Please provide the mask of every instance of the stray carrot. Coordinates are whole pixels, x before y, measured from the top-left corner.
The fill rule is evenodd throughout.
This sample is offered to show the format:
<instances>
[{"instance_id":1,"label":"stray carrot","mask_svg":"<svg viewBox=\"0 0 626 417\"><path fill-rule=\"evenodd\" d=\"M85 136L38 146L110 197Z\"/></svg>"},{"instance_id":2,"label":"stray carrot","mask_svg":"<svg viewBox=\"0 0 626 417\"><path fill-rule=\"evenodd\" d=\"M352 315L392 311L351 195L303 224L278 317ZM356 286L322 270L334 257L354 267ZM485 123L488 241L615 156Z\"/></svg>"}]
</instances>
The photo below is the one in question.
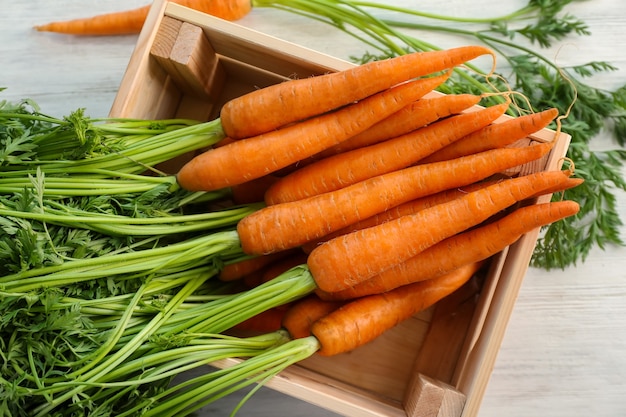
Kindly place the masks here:
<instances>
[{"instance_id":1,"label":"stray carrot","mask_svg":"<svg viewBox=\"0 0 626 417\"><path fill-rule=\"evenodd\" d=\"M255 136L289 124L328 112L388 89L403 82L453 68L482 55L495 55L491 49L480 46L465 46L441 51L417 52L363 64L347 70L306 78L288 81L257 90L228 102L221 108L220 119L226 135L236 139Z\"/></svg>"},{"instance_id":2,"label":"stray carrot","mask_svg":"<svg viewBox=\"0 0 626 417\"><path fill-rule=\"evenodd\" d=\"M314 195L336 190L363 180L407 167L451 143L471 133L488 125L507 111L509 102L473 112L465 113L450 117L403 135L372 145L332 156L310 164L280 179L270 186L265 195L265 201L268 205L299 200Z\"/></svg>"},{"instance_id":3,"label":"stray carrot","mask_svg":"<svg viewBox=\"0 0 626 417\"><path fill-rule=\"evenodd\" d=\"M287 330L292 338L303 338L311 335L311 326L317 321L328 314L342 306L345 302L337 301L329 301L323 300L313 293L298 301L292 304L283 317L282 322L282 327Z\"/></svg>"},{"instance_id":4,"label":"stray carrot","mask_svg":"<svg viewBox=\"0 0 626 417\"><path fill-rule=\"evenodd\" d=\"M505 180L465 195L454 200L375 226L340 236L318 246L310 253L307 264L320 289L327 292L336 292L358 284L395 265L406 261L424 250L445 239L481 223L500 211L505 209L546 189L551 189L557 184L564 184L571 173L560 171L544 171L519 177Z\"/></svg>"},{"instance_id":5,"label":"stray carrot","mask_svg":"<svg viewBox=\"0 0 626 417\"><path fill-rule=\"evenodd\" d=\"M496 123L476 131L436 152L423 159L420 163L425 163L441 161L506 146L526 137L546 127L558 114L558 109L549 109L541 112L530 114L510 119L501 123Z\"/></svg>"},{"instance_id":6,"label":"stray carrot","mask_svg":"<svg viewBox=\"0 0 626 417\"><path fill-rule=\"evenodd\" d=\"M268 206L256 211L239 221L237 228L243 251L249 254L265 254L300 246L305 243L322 237L342 228L411 200L448 189L474 183L506 169L536 160L549 152L553 143L542 143L522 148L502 148L449 161L415 166L375 177L341 189L294 202L284 203Z\"/></svg>"},{"instance_id":7,"label":"stray carrot","mask_svg":"<svg viewBox=\"0 0 626 417\"><path fill-rule=\"evenodd\" d=\"M35 30L75 35L88 35L95 36L136 34L140 32L150 9L150 4L134 9L109 13L86 18L82 18L65 21L53 22L35 27ZM252 8L251 0L169 0L175 3L230 21L238 20L248 14Z\"/></svg>"},{"instance_id":8,"label":"stray carrot","mask_svg":"<svg viewBox=\"0 0 626 417\"><path fill-rule=\"evenodd\" d=\"M380 120L392 114L424 94L423 84L418 81L404 83L333 112L299 122L283 128L243 140L239 140L224 146L209 150L193 158L182 167L176 176L182 188L192 191L208 191L236 185L271 174L336 144L368 128Z\"/></svg>"},{"instance_id":9,"label":"stray carrot","mask_svg":"<svg viewBox=\"0 0 626 417\"><path fill-rule=\"evenodd\" d=\"M378 143L385 140L400 136L448 116L459 113L478 103L482 97L470 94L448 94L435 97L420 99L385 119L363 132L314 156L316 160Z\"/></svg>"},{"instance_id":10,"label":"stray carrot","mask_svg":"<svg viewBox=\"0 0 626 417\"><path fill-rule=\"evenodd\" d=\"M475 263L466 265L448 274L429 280L400 287L390 292L363 297L349 302L341 307L318 320L312 326L311 331L320 343L321 347L317 352L323 356L331 356L351 351L373 340L388 330L417 313L426 309L458 289L471 279L481 267L482 263Z\"/></svg>"},{"instance_id":11,"label":"stray carrot","mask_svg":"<svg viewBox=\"0 0 626 417\"><path fill-rule=\"evenodd\" d=\"M365 281L341 291L331 293L317 292L321 298L331 300L345 300L388 291L404 285L433 278L449 272L465 264L484 260L501 251L516 241L523 235L538 228L576 214L580 210L577 202L565 201L535 204L519 208L502 218L474 229L450 237L434 245L413 257L384 271Z\"/></svg>"}]
</instances>

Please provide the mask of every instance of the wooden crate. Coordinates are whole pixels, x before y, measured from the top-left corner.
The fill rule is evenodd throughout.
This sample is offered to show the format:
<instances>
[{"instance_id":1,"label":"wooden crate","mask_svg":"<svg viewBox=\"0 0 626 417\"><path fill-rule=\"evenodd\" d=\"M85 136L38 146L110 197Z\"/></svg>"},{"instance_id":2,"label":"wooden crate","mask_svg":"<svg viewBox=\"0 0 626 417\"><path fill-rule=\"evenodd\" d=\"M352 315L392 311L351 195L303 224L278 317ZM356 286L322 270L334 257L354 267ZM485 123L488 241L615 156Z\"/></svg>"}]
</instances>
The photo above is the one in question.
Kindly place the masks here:
<instances>
[{"instance_id":1,"label":"wooden crate","mask_svg":"<svg viewBox=\"0 0 626 417\"><path fill-rule=\"evenodd\" d=\"M347 416L422 416L471 417L476 416L517 295L537 240L538 230L526 235L506 250L493 258L486 273L476 277L460 290L431 308L394 328L375 341L352 352L330 358L314 357L288 369L268 383L269 387ZM181 117L209 120L217 117L224 101L249 91L292 78L301 78L349 68L352 64L165 1L154 2L110 112L113 117L162 118ZM558 169L569 144L569 136L561 133L553 150L545 159L521 168L528 171ZM554 140L554 132L545 129L519 143L521 147L533 141ZM227 366L233 361L224 361L217 366ZM541 201L549 200L549 196L542 196Z\"/></svg>"}]
</instances>

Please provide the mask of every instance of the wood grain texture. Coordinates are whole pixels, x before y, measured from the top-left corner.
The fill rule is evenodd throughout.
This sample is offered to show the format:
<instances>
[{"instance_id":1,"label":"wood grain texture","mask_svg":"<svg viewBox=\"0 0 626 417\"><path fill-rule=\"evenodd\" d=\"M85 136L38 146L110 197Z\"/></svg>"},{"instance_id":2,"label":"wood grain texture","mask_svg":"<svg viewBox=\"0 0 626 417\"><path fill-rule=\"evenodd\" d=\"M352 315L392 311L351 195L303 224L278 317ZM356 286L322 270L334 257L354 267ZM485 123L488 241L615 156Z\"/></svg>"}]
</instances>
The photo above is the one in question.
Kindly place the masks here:
<instances>
[{"instance_id":1,"label":"wood grain texture","mask_svg":"<svg viewBox=\"0 0 626 417\"><path fill-rule=\"evenodd\" d=\"M480 417L522 417L540 415L545 417L586 416L612 417L626 414L626 273L626 248L608 248L594 251L585 262L563 271L530 270L525 278L479 413ZM147 3L142 0L33 0L11 3L1 0L3 12L0 16L0 86L8 89L0 93L0 100L35 99L46 113L62 116L82 106L93 117L104 116L108 113L136 42L136 35L110 38L89 37L83 38L34 32L31 26L49 21L135 7ZM626 83L626 39L622 33L626 18L623 0L596 0L571 4L569 10L589 24L592 36L571 41L567 40L546 53L563 65L578 64L593 60L608 60L620 69L593 80L596 86L613 89ZM362 54L365 50L357 41L323 25L304 18L266 9L256 9L239 23L295 43L344 59ZM334 414L268 389L263 389L248 402L239 416L292 416L328 417ZM499 2L473 0L471 9L465 0L448 0L445 13L466 15L488 10L495 15L513 10L526 3L522 0ZM242 394L209 406L201 415L227 416ZM441 2L430 0L395 0L390 3L441 12ZM443 47L453 45L458 39L446 36L434 38L428 40ZM602 150L614 146L608 137L599 137L594 146ZM620 194L618 204L622 218L626 218L626 197Z\"/></svg>"}]
</instances>

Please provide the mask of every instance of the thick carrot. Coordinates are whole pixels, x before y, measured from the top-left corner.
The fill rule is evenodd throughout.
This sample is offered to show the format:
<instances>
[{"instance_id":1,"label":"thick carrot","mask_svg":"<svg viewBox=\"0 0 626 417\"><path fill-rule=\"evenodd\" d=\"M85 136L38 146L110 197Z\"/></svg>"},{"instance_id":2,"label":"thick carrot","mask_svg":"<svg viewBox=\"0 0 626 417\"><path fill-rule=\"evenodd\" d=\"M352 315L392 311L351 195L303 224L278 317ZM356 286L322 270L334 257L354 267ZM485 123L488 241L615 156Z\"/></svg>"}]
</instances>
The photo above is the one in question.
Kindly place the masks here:
<instances>
[{"instance_id":1,"label":"thick carrot","mask_svg":"<svg viewBox=\"0 0 626 417\"><path fill-rule=\"evenodd\" d=\"M331 300L345 300L388 291L404 285L433 278L449 272L465 264L484 260L501 251L518 240L523 235L538 228L576 214L579 210L579 205L574 201L565 201L537 204L521 207L502 218L479 227L450 237L434 245L406 261L396 265L365 281L341 291L331 293L317 292L321 298Z\"/></svg>"},{"instance_id":2,"label":"thick carrot","mask_svg":"<svg viewBox=\"0 0 626 417\"><path fill-rule=\"evenodd\" d=\"M35 27L35 30L75 35L90 35L94 36L135 34L140 32L150 9L150 4L134 9L97 15L92 17L53 22ZM238 20L248 14L252 8L251 0L171 0L172 2L230 21Z\"/></svg>"},{"instance_id":3,"label":"thick carrot","mask_svg":"<svg viewBox=\"0 0 626 417\"><path fill-rule=\"evenodd\" d=\"M426 309L461 287L473 277L483 264L473 263L462 267L448 274L430 280L419 282L398 288L390 292L363 297L349 302L315 322L310 330L320 343L321 347L318 353L323 356L331 356L351 351L373 340L388 330L417 313Z\"/></svg>"},{"instance_id":4,"label":"thick carrot","mask_svg":"<svg viewBox=\"0 0 626 417\"><path fill-rule=\"evenodd\" d=\"M301 168L277 181L269 187L265 195L265 204L274 204L300 200L307 197L336 190L372 177L401 169L409 166L440 149L469 134L488 125L503 114L508 109L508 102L473 112L460 114L450 117L403 135L376 144L328 157Z\"/></svg>"},{"instance_id":5,"label":"thick carrot","mask_svg":"<svg viewBox=\"0 0 626 417\"><path fill-rule=\"evenodd\" d=\"M480 152L491 149L507 146L536 132L546 127L558 114L558 109L549 109L541 112L530 114L510 119L501 123L496 123L476 131L436 152L423 159L420 163L427 163L445 160Z\"/></svg>"},{"instance_id":6,"label":"thick carrot","mask_svg":"<svg viewBox=\"0 0 626 417\"><path fill-rule=\"evenodd\" d=\"M318 239L303 244L302 248L305 253L309 253L318 245L335 237L369 227L381 224L387 221L396 219L402 216L416 213L421 210L443 203L447 202L473 191L490 185L503 178L480 181L466 186L446 190L410 201L399 205L383 212L359 221L337 231Z\"/></svg>"},{"instance_id":7,"label":"thick carrot","mask_svg":"<svg viewBox=\"0 0 626 417\"><path fill-rule=\"evenodd\" d=\"M422 96L424 87L418 80L404 83L333 112L299 122L283 128L243 140L239 140L218 148L211 149L193 158L182 167L176 176L182 188L192 191L208 191L236 185L271 174L280 169L295 163L338 143L364 130Z\"/></svg>"},{"instance_id":8,"label":"thick carrot","mask_svg":"<svg viewBox=\"0 0 626 417\"><path fill-rule=\"evenodd\" d=\"M316 160L370 145L405 134L448 116L459 113L478 103L482 97L470 94L448 94L439 96L420 99L385 119L363 132L314 156Z\"/></svg>"},{"instance_id":9,"label":"thick carrot","mask_svg":"<svg viewBox=\"0 0 626 417\"><path fill-rule=\"evenodd\" d=\"M282 327L287 330L292 338L303 338L311 335L311 326L317 321L328 314L342 306L345 302L337 301L327 301L322 299L313 293L298 301L292 304L283 317L282 322Z\"/></svg>"},{"instance_id":10,"label":"thick carrot","mask_svg":"<svg viewBox=\"0 0 626 417\"><path fill-rule=\"evenodd\" d=\"M494 55L493 51L484 47L471 45L439 51L411 53L388 59L368 63L338 72L284 82L255 91L230 101L222 107L220 115L221 122L226 135L236 139L254 136L267 132L288 124L322 114L368 97L405 81L453 68L482 55Z\"/></svg>"},{"instance_id":11,"label":"thick carrot","mask_svg":"<svg viewBox=\"0 0 626 417\"><path fill-rule=\"evenodd\" d=\"M502 148L449 161L420 165L378 176L338 190L294 202L284 203L265 207L247 216L238 223L237 228L243 251L250 254L265 254L299 246L309 241L317 239L342 228L411 200L451 188L467 185L488 177L503 170L538 159L548 153L552 147L552 143L543 143L521 148Z\"/></svg>"},{"instance_id":12,"label":"thick carrot","mask_svg":"<svg viewBox=\"0 0 626 417\"><path fill-rule=\"evenodd\" d=\"M337 237L318 246L310 253L307 264L321 291L332 292L340 291L372 277L395 265L406 261L424 250L445 239L479 224L515 203L533 196L543 190L552 188L557 184L564 184L570 175L562 171L543 171L524 176L505 180L473 192L451 201L375 226Z\"/></svg>"}]
</instances>

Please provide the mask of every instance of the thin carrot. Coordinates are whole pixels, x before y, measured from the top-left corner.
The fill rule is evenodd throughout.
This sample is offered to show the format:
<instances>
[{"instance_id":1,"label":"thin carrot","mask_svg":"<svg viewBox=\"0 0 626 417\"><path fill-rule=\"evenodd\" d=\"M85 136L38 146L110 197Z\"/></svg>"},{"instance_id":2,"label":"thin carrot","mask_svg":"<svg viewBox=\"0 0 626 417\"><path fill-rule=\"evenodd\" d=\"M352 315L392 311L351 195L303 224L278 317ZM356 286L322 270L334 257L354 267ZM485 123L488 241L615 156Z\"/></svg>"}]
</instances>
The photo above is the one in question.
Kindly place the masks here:
<instances>
[{"instance_id":1,"label":"thin carrot","mask_svg":"<svg viewBox=\"0 0 626 417\"><path fill-rule=\"evenodd\" d=\"M284 203L265 207L247 216L238 223L237 228L243 251L250 254L265 254L299 246L309 241L317 239L342 228L411 200L448 189L473 183L506 169L539 159L550 151L553 143L543 143L521 148L502 148L449 161L420 165L378 176L338 190L294 202Z\"/></svg>"},{"instance_id":2,"label":"thin carrot","mask_svg":"<svg viewBox=\"0 0 626 417\"><path fill-rule=\"evenodd\" d=\"M579 205L575 202L566 200L557 202L535 204L519 208L502 218L479 227L450 237L434 245L406 261L392 267L361 283L340 291L332 293L317 292L321 298L331 300L345 300L388 291L404 285L433 278L449 272L465 264L484 260L501 251L518 240L523 235L538 228L576 214L579 210Z\"/></svg>"},{"instance_id":3,"label":"thin carrot","mask_svg":"<svg viewBox=\"0 0 626 417\"><path fill-rule=\"evenodd\" d=\"M239 323L230 330L264 333L272 332L281 329L283 319L287 310L282 308L274 307L264 311Z\"/></svg>"},{"instance_id":4,"label":"thin carrot","mask_svg":"<svg viewBox=\"0 0 626 417\"><path fill-rule=\"evenodd\" d=\"M218 276L220 280L228 282L229 281L234 281L240 279L249 274L259 270L272 263L289 255L289 252L280 252L261 256L255 256L227 264L223 266Z\"/></svg>"},{"instance_id":5,"label":"thin carrot","mask_svg":"<svg viewBox=\"0 0 626 417\"><path fill-rule=\"evenodd\" d=\"M306 263L307 254L298 250L294 253L282 258L279 260L269 265L263 272L261 278L261 282L266 282L280 275L284 272L296 266Z\"/></svg>"},{"instance_id":6,"label":"thin carrot","mask_svg":"<svg viewBox=\"0 0 626 417\"><path fill-rule=\"evenodd\" d=\"M245 204L259 202L263 202L265 193L270 186L279 179L277 176L269 174L256 179L239 184L231 187L231 198L235 204Z\"/></svg>"},{"instance_id":7,"label":"thin carrot","mask_svg":"<svg viewBox=\"0 0 626 417\"><path fill-rule=\"evenodd\" d=\"M320 343L321 347L317 352L323 356L331 356L351 351L373 340L382 334L415 314L428 308L438 301L451 294L466 283L475 275L482 265L481 263L472 263L464 266L448 274L429 280L419 282L398 288L390 292L363 297L349 302L333 312L321 318L312 325L311 331Z\"/></svg>"},{"instance_id":8,"label":"thin carrot","mask_svg":"<svg viewBox=\"0 0 626 417\"><path fill-rule=\"evenodd\" d=\"M52 32L75 35L89 35L94 36L135 34L140 32L150 9L150 4L134 9L108 13L85 18L54 22L34 27L39 31ZM248 14L252 8L251 0L170 0L174 3L212 15L230 21L238 20Z\"/></svg>"},{"instance_id":9,"label":"thin carrot","mask_svg":"<svg viewBox=\"0 0 626 417\"><path fill-rule=\"evenodd\" d=\"M283 128L243 140L239 140L218 148L211 149L195 157L183 166L177 174L178 182L182 188L192 191L208 191L232 186L265 176L334 145L368 128L380 120L392 114L424 94L424 86L419 80L404 83L333 112L299 122Z\"/></svg>"},{"instance_id":10,"label":"thin carrot","mask_svg":"<svg viewBox=\"0 0 626 417\"><path fill-rule=\"evenodd\" d=\"M267 132L288 124L322 114L378 93L403 82L453 68L482 55L495 56L492 50L484 47L471 45L439 51L417 52L379 61L375 61L342 71L302 79L292 80L255 91L230 101L222 107L220 115L221 122L226 135L236 139L254 136Z\"/></svg>"},{"instance_id":11,"label":"thin carrot","mask_svg":"<svg viewBox=\"0 0 626 417\"><path fill-rule=\"evenodd\" d=\"M528 198L543 190L552 188L557 184L565 183L571 173L560 171L543 171L520 177L504 180L451 201L382 224L341 236L319 245L310 253L307 264L320 289L327 292L336 292L358 284L391 267L407 260L437 243L447 238L479 224L517 202Z\"/></svg>"},{"instance_id":12,"label":"thin carrot","mask_svg":"<svg viewBox=\"0 0 626 417\"><path fill-rule=\"evenodd\" d=\"M345 302L337 301L327 301L322 299L313 293L303 298L292 304L283 317L282 322L282 327L287 330L292 338L303 338L311 335L311 326L317 321L328 314L342 306Z\"/></svg>"},{"instance_id":13,"label":"thin carrot","mask_svg":"<svg viewBox=\"0 0 626 417\"><path fill-rule=\"evenodd\" d=\"M501 147L507 146L536 132L546 127L558 114L558 109L549 109L541 112L525 115L507 120L501 123L492 124L482 129L478 130L423 159L420 163L427 163L441 161Z\"/></svg>"},{"instance_id":14,"label":"thin carrot","mask_svg":"<svg viewBox=\"0 0 626 417\"><path fill-rule=\"evenodd\" d=\"M473 112L455 115L411 132L376 144L331 156L308 165L280 179L270 186L265 195L265 204L274 204L299 200L314 195L336 190L363 180L407 167L440 149L469 134L488 125L503 114L510 104L504 103Z\"/></svg>"},{"instance_id":15,"label":"thin carrot","mask_svg":"<svg viewBox=\"0 0 626 417\"><path fill-rule=\"evenodd\" d=\"M470 94L448 94L435 97L422 98L390 116L363 132L314 156L315 160L374 144L405 134L448 116L459 113L478 103L482 97Z\"/></svg>"}]
</instances>

